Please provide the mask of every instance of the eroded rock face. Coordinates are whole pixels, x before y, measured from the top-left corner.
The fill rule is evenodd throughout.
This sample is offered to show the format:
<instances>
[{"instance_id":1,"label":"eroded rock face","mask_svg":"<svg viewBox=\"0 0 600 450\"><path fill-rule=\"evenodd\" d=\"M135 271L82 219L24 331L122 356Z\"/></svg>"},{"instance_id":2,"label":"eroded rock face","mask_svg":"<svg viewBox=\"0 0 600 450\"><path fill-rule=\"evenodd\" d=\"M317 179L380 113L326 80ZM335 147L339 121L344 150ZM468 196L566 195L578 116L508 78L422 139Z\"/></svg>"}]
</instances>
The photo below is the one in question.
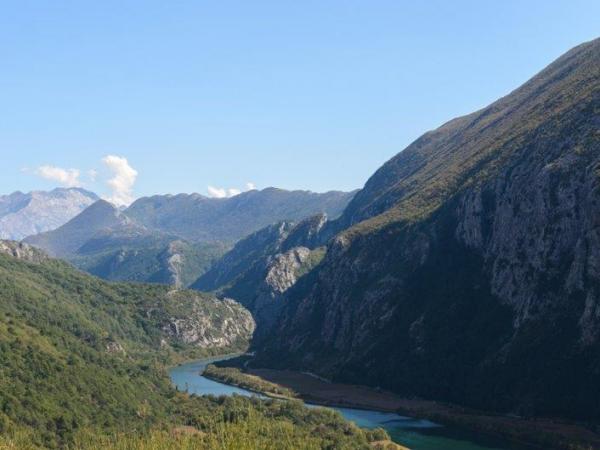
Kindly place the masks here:
<instances>
[{"instance_id":1,"label":"eroded rock face","mask_svg":"<svg viewBox=\"0 0 600 450\"><path fill-rule=\"evenodd\" d=\"M259 230L241 240L227 253L206 273L199 278L191 287L205 291L212 291L224 286L234 283L241 278L250 276L254 278L259 275L253 273L257 270L262 271L264 264L264 260L272 254L276 253L294 226L292 222L282 221ZM236 295L228 295L233 297L247 305L246 297ZM245 293L252 296L251 292ZM257 263L261 265L257 268Z\"/></svg>"},{"instance_id":2,"label":"eroded rock face","mask_svg":"<svg viewBox=\"0 0 600 450\"><path fill-rule=\"evenodd\" d=\"M261 334L271 328L273 324L276 320L283 305L283 294L298 281L299 271L311 254L311 250L305 247L294 247L286 252L277 254L269 259L266 270L266 275L262 283L258 287L252 308L252 311L258 323L261 323Z\"/></svg>"},{"instance_id":3,"label":"eroded rock face","mask_svg":"<svg viewBox=\"0 0 600 450\"><path fill-rule=\"evenodd\" d=\"M586 308L578 307L581 339L582 343L590 343L596 339L600 323L597 319L598 287L600 280L600 199L598 195L600 184L596 171L600 161L599 147L597 142L589 147L566 153L560 145L547 149L542 159L506 169L494 182L473 190L463 196L456 212L457 220L456 239L482 255L489 272L492 293L513 307L516 313L514 325L518 328L524 321L542 313L547 307L572 303L575 296L585 298Z\"/></svg>"},{"instance_id":4,"label":"eroded rock face","mask_svg":"<svg viewBox=\"0 0 600 450\"><path fill-rule=\"evenodd\" d=\"M268 266L267 274L265 280L265 285L269 287L274 293L282 293L295 284L297 280L297 275L298 271L310 254L310 249L303 247L294 247L286 252L277 254L273 257Z\"/></svg>"},{"instance_id":5,"label":"eroded rock face","mask_svg":"<svg viewBox=\"0 0 600 450\"><path fill-rule=\"evenodd\" d=\"M250 312L231 299L220 300L213 298L202 298L193 296L187 300L194 302L191 314L181 317L172 316L166 319L162 329L170 338L203 348L223 348L239 346L241 342L248 342L251 338L255 328L255 323Z\"/></svg>"},{"instance_id":6,"label":"eroded rock face","mask_svg":"<svg viewBox=\"0 0 600 450\"><path fill-rule=\"evenodd\" d=\"M27 244L19 242L13 241L0 240L0 254L5 254L21 260L36 263L42 262L48 259L47 255L41 251Z\"/></svg>"},{"instance_id":7,"label":"eroded rock face","mask_svg":"<svg viewBox=\"0 0 600 450\"><path fill-rule=\"evenodd\" d=\"M182 273L185 262L185 257L179 247L183 244L179 241L174 241L168 244L165 257L166 269L170 275L170 282L174 287L178 289L182 288L184 284L182 280L183 276Z\"/></svg>"},{"instance_id":8,"label":"eroded rock face","mask_svg":"<svg viewBox=\"0 0 600 450\"><path fill-rule=\"evenodd\" d=\"M241 303L252 312L257 323L255 339L267 332L276 321L284 301L284 293L321 260L325 250L319 246L325 242L321 233L327 223L327 216L323 213L297 223L281 222L264 228L242 240L192 286L202 290L216 290L221 295L233 298Z\"/></svg>"}]
</instances>

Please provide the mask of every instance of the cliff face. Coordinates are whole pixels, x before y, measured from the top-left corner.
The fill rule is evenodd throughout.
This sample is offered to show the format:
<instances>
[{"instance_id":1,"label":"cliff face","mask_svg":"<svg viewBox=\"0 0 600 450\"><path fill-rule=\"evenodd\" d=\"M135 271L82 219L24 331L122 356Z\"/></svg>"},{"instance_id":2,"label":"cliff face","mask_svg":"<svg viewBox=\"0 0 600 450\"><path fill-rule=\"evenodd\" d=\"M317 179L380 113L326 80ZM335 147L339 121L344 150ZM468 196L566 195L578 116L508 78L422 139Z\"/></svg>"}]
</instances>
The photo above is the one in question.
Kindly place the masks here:
<instances>
[{"instance_id":1,"label":"cliff face","mask_svg":"<svg viewBox=\"0 0 600 450\"><path fill-rule=\"evenodd\" d=\"M235 301L227 300L222 301L212 297L200 297L187 291L180 291L170 293L170 299L185 304L188 312L185 316L170 316L164 320L162 330L170 337L187 345L191 345L207 349L218 348L237 348L244 347L251 338L255 328L255 323L250 313Z\"/></svg>"},{"instance_id":2,"label":"cliff face","mask_svg":"<svg viewBox=\"0 0 600 450\"><path fill-rule=\"evenodd\" d=\"M251 311L257 323L257 332L254 339L259 339L275 323L284 304L284 295L290 287L294 286L299 279L305 275L320 262L325 250L315 247L321 243L320 232L328 220L324 213L304 220L297 224L282 222L264 228L242 240L194 284L194 288L207 291L216 291L219 295L233 298Z\"/></svg>"},{"instance_id":3,"label":"cliff face","mask_svg":"<svg viewBox=\"0 0 600 450\"><path fill-rule=\"evenodd\" d=\"M281 319L272 336L259 344L259 357L254 363L307 369L344 381L370 383L403 393L521 414L551 414L600 418L600 298L600 185L600 40L573 49L520 88L485 109L450 122L425 135L384 165L355 197L335 226L342 231L330 242L325 259L308 280L289 289Z\"/></svg>"}]
</instances>

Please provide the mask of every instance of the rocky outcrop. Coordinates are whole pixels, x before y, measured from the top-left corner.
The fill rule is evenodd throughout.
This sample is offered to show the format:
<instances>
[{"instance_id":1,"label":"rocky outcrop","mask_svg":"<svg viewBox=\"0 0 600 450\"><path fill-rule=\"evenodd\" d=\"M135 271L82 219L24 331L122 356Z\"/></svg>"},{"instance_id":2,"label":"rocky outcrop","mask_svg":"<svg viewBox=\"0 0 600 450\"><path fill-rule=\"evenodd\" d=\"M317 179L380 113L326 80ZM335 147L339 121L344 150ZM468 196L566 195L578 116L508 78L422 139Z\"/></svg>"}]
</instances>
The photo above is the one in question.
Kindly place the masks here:
<instances>
[{"instance_id":1,"label":"rocky outcrop","mask_svg":"<svg viewBox=\"0 0 600 450\"><path fill-rule=\"evenodd\" d=\"M185 259L182 249L186 244L180 240L174 241L168 244L166 251L163 257L166 270L169 274L169 284L171 284L178 289L185 287L183 271L184 271Z\"/></svg>"},{"instance_id":2,"label":"rocky outcrop","mask_svg":"<svg viewBox=\"0 0 600 450\"><path fill-rule=\"evenodd\" d=\"M600 419L600 371L599 309L600 269L600 221L600 39L573 49L516 91L480 111L452 121L422 137L379 169L334 224L341 231L328 245L327 255L307 283L298 283L288 289L280 321L269 338L261 341L255 365L303 368L340 381L368 383L402 393L525 415L555 415Z\"/></svg>"},{"instance_id":3,"label":"rocky outcrop","mask_svg":"<svg viewBox=\"0 0 600 450\"><path fill-rule=\"evenodd\" d=\"M267 268L267 273L265 279L265 285L268 286L270 291L281 294L296 283L298 271L302 265L308 258L311 251L305 247L294 247L284 253L280 253L275 255L270 262Z\"/></svg>"},{"instance_id":4,"label":"rocky outcrop","mask_svg":"<svg viewBox=\"0 0 600 450\"><path fill-rule=\"evenodd\" d=\"M94 193L77 188L58 188L48 192L42 191L34 191L26 194L19 192L4 196L0 196L0 239L20 240L27 236L52 230L61 226L74 217L97 200L99 199Z\"/></svg>"},{"instance_id":5,"label":"rocky outcrop","mask_svg":"<svg viewBox=\"0 0 600 450\"><path fill-rule=\"evenodd\" d=\"M299 272L310 256L311 250L305 247L294 247L286 252L276 254L267 261L266 274L255 291L255 296L251 309L256 320L261 326L260 332L263 333L272 327L278 317L280 311L283 306L283 294L296 283L299 277Z\"/></svg>"},{"instance_id":6,"label":"rocky outcrop","mask_svg":"<svg viewBox=\"0 0 600 450\"><path fill-rule=\"evenodd\" d=\"M204 291L214 291L222 287L235 285L236 281L244 277L262 277L266 259L277 251L294 226L291 222L283 221L266 227L253 233L240 241L218 261L212 266L210 270L199 278L196 282L192 284L192 288ZM233 298L245 302L244 292L239 292ZM252 292L246 292L245 295L253 295Z\"/></svg>"},{"instance_id":7,"label":"rocky outcrop","mask_svg":"<svg viewBox=\"0 0 600 450\"><path fill-rule=\"evenodd\" d=\"M328 222L328 218L326 214L320 214L310 217L300 222L292 228L280 247L283 252L295 247L300 247L315 248L325 244L330 236L324 236L324 229Z\"/></svg>"},{"instance_id":8,"label":"rocky outcrop","mask_svg":"<svg viewBox=\"0 0 600 450\"><path fill-rule=\"evenodd\" d=\"M216 348L226 348L239 347L250 340L255 328L255 323L250 313L235 301L229 299L219 300L213 297L202 297L184 291L174 294L181 300L188 302L188 310L185 316L173 315L163 321L162 331L173 340L207 349Z\"/></svg>"},{"instance_id":9,"label":"rocky outcrop","mask_svg":"<svg viewBox=\"0 0 600 450\"><path fill-rule=\"evenodd\" d=\"M4 254L24 261L35 263L40 263L46 261L48 258L46 254L26 244L20 242L12 241L0 240L0 254Z\"/></svg>"},{"instance_id":10,"label":"rocky outcrop","mask_svg":"<svg viewBox=\"0 0 600 450\"><path fill-rule=\"evenodd\" d=\"M252 312L257 323L256 339L260 338L275 322L283 304L283 294L322 259L325 250L316 247L322 243L321 232L327 222L327 215L321 214L295 224L288 222L281 222L262 229L242 240L192 286L197 289L207 291L215 291L220 295L236 299Z\"/></svg>"},{"instance_id":11,"label":"rocky outcrop","mask_svg":"<svg viewBox=\"0 0 600 450\"><path fill-rule=\"evenodd\" d=\"M123 347L119 342L113 341L108 341L105 346L106 350L107 353L114 354L118 354L125 355L126 353Z\"/></svg>"}]
</instances>

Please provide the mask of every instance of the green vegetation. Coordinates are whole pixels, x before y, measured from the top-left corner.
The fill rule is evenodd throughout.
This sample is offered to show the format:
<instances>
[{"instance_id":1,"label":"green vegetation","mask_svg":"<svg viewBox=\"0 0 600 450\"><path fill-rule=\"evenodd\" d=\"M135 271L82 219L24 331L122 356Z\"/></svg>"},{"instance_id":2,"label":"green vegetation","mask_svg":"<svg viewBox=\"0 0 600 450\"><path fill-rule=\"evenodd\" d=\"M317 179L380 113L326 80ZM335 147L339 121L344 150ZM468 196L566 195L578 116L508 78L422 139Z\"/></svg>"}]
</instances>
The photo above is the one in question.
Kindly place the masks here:
<instances>
[{"instance_id":1,"label":"green vegetation","mask_svg":"<svg viewBox=\"0 0 600 450\"><path fill-rule=\"evenodd\" d=\"M325 256L327 250L325 246L323 246L315 249L310 252L309 256L297 270L296 273L296 277L299 278L305 275L321 263L321 262Z\"/></svg>"},{"instance_id":2,"label":"green vegetation","mask_svg":"<svg viewBox=\"0 0 600 450\"><path fill-rule=\"evenodd\" d=\"M358 428L331 410L308 410L300 402L263 400L238 397L197 397L178 392L170 385L166 367L184 359L243 350L248 340L234 339L229 347L198 348L185 343L165 330L165 323L197 315L210 318L215 334L236 305L222 303L209 296L187 291L172 291L163 286L106 282L77 271L67 264L56 260L42 260L31 263L0 254L0 426L0 449L68 448L85 450L106 448L125 449L236 449L367 448L371 434Z\"/></svg>"},{"instance_id":3,"label":"green vegetation","mask_svg":"<svg viewBox=\"0 0 600 450\"><path fill-rule=\"evenodd\" d=\"M260 377L245 373L235 367L220 367L212 364L207 366L203 374L205 377L219 381L231 385L237 386L251 391L279 398L296 398L297 394L290 389L284 387L260 378Z\"/></svg>"},{"instance_id":4,"label":"green vegetation","mask_svg":"<svg viewBox=\"0 0 600 450\"><path fill-rule=\"evenodd\" d=\"M75 430L89 426L98 426L107 429L132 423L148 425L166 417L165 396L171 389L163 366L184 357L198 357L213 353L239 350L243 348L205 349L185 345L161 331L166 318L191 315L199 303L213 306L215 314L227 309L193 292L185 298L169 295L166 287L143 285L110 284L76 271L66 264L53 259L41 264L30 264L0 254L0 408L0 432L15 424L37 430L35 443L55 446L71 438Z\"/></svg>"},{"instance_id":5,"label":"green vegetation","mask_svg":"<svg viewBox=\"0 0 600 450\"><path fill-rule=\"evenodd\" d=\"M113 281L131 281L176 284L187 287L208 270L211 264L218 259L229 249L228 245L219 242L213 243L197 243L193 244L182 240L170 240L166 237L155 236L144 239L123 240L116 236L102 240L102 245L97 248L68 257L67 259L80 269L105 279ZM173 260L173 255L179 255Z\"/></svg>"},{"instance_id":6,"label":"green vegetation","mask_svg":"<svg viewBox=\"0 0 600 450\"><path fill-rule=\"evenodd\" d=\"M183 394L177 394L170 401L173 416L168 421L147 430L134 429L103 433L90 429L78 430L66 447L73 450L115 449L140 450L169 449L212 450L223 449L240 450L271 449L275 450L318 449L370 449L370 441L379 441L382 437L390 439L382 429L366 431L343 419L340 414L328 409L307 409L301 402L265 401L237 396L215 398L189 397ZM32 442L36 433L20 431L3 435L0 439L0 449L33 449L38 448Z\"/></svg>"}]
</instances>

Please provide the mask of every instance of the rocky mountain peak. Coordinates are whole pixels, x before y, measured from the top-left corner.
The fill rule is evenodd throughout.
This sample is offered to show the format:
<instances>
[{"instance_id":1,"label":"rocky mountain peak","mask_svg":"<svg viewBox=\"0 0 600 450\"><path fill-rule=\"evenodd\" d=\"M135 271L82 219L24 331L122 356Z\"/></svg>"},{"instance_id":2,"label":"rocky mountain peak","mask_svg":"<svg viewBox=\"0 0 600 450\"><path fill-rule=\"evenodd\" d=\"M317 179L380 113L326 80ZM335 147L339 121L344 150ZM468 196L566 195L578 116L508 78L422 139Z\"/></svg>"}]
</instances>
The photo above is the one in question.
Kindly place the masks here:
<instances>
[{"instance_id":1,"label":"rocky mountain peak","mask_svg":"<svg viewBox=\"0 0 600 450\"><path fill-rule=\"evenodd\" d=\"M57 188L51 191L35 191L27 193L17 192L4 196L0 196L0 238L18 240L30 235L48 231L59 227L74 217L97 200L98 196L91 192L78 188Z\"/></svg>"}]
</instances>

